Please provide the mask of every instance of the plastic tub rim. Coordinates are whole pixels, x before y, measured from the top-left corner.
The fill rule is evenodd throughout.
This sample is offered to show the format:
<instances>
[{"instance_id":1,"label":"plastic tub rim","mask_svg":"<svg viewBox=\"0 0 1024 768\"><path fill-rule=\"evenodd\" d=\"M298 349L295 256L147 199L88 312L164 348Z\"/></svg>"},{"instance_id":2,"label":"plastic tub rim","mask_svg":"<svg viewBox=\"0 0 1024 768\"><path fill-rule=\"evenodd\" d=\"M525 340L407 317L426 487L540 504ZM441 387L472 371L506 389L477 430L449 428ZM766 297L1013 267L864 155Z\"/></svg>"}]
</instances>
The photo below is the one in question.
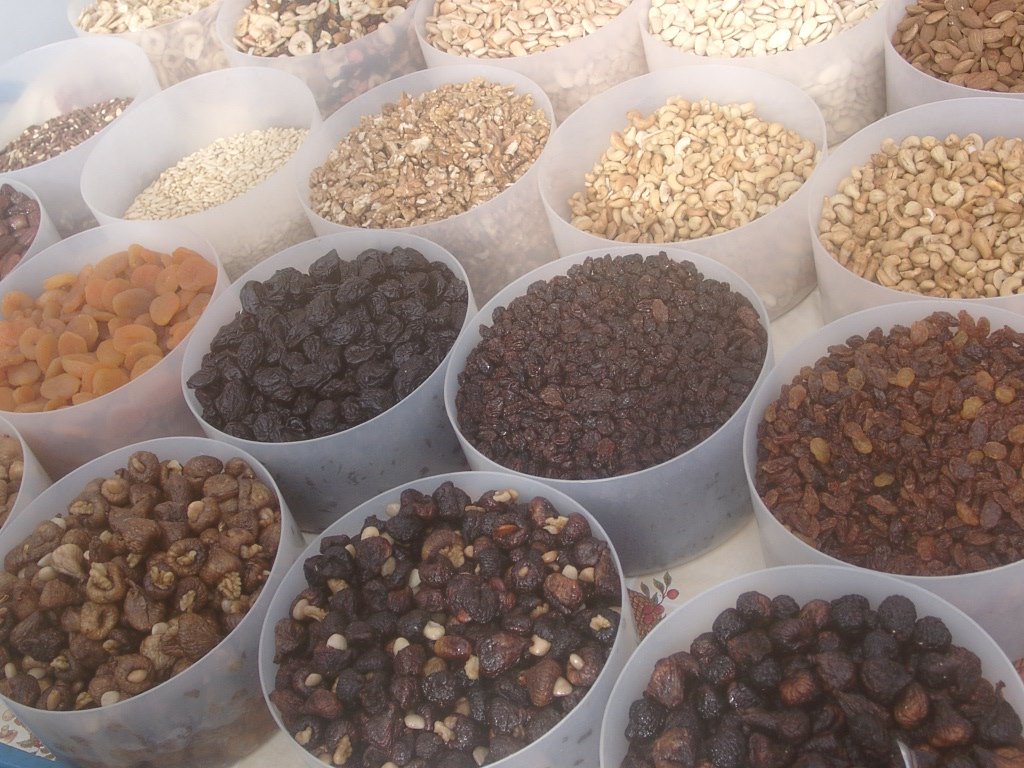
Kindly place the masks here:
<instances>
[{"instance_id":1,"label":"plastic tub rim","mask_svg":"<svg viewBox=\"0 0 1024 768\"><path fill-rule=\"evenodd\" d=\"M384 411L367 420L341 431L312 438L273 442L243 438L227 433L213 425L204 418L193 391L187 384L187 380L195 371L187 372L182 364L181 385L185 402L193 415L202 426L216 432L219 440L242 446L256 446L262 449L285 448L299 446L313 446L342 436L351 437L362 427L366 427L388 415L405 401L420 391L427 385L430 378L440 370L446 370L457 341L457 337L442 360L419 385ZM226 303L228 298L234 299L229 290L255 279L248 276L251 272L263 266L264 262L279 258L300 248L304 249L315 243L322 243L331 250L340 250L341 245L331 245L327 242L349 237L352 233L343 231L306 240L282 250L249 269L212 301L222 301ZM472 290L464 269L458 259L442 246L421 236L409 234L405 236L415 241L404 245L397 243L392 247L415 247L415 242L428 243L433 247L442 249L460 268L456 275L467 287L467 307L459 333L466 329L475 315L468 311L473 304ZM390 237L402 230L379 230L383 235Z\"/></svg>"},{"instance_id":2,"label":"plastic tub rim","mask_svg":"<svg viewBox=\"0 0 1024 768\"><path fill-rule=\"evenodd\" d=\"M641 244L617 243L613 247L591 249L567 255L532 270L509 284L477 311L469 330L479 322L493 324L492 313L496 309L507 305L497 303L503 294L515 288L516 292L509 301L524 296L529 285L539 280L549 282L551 278L539 278L534 275L557 264L567 266L557 274L562 275L588 257L598 258L608 255L616 258L647 250L666 253L673 261L691 261L704 278L727 283L732 291L743 296L751 303L767 336L765 354L758 376L744 399L728 418L708 436L683 452L652 466L630 472L603 478L571 479L554 478L530 474L509 468L483 453L465 434L459 425L455 400L459 389L457 380L454 387L449 387L450 381L463 373L449 365L445 373L444 403L449 422L461 442L498 469L489 471L502 472L534 479L540 482L565 484L569 487L598 484L603 485L626 479L633 479L654 471L668 469L672 464L680 462L718 436L752 404L753 399L772 371L773 347L767 309L757 292L741 277L728 267L708 257L668 244ZM729 280L708 277L704 270L709 262L731 275ZM452 349L465 342L461 334ZM738 284L751 295L735 289ZM449 397L449 391L454 391L456 395Z\"/></svg>"},{"instance_id":3,"label":"plastic tub rim","mask_svg":"<svg viewBox=\"0 0 1024 768\"><path fill-rule=\"evenodd\" d=\"M839 559L807 544L780 521L762 500L755 486L756 467L751 466L752 459L756 463L756 432L763 418L764 410L757 412L751 407L744 427L742 447L744 471L754 513L759 526L764 523L785 532L788 539L797 542L801 551L816 559L826 561L815 565L832 565L893 578L934 593L935 586L948 582L965 583L998 574L1012 575L1009 570L1024 572L1024 558L989 569L968 573L928 576L895 573L872 569ZM973 318L995 311L996 317L988 317L1007 325L1012 319L1024 331L1024 317L1013 311L991 305L984 306L979 314L979 305L968 306L969 299L941 299L925 298L919 301L868 308L841 317L808 336L783 356L759 387L767 401L766 407L779 398L777 388L789 383L794 376L784 376L776 371L792 368L794 363L802 361L804 365L813 365L816 360L827 355L827 347L812 360L801 354L803 346L819 341L830 326L840 322L862 328L862 334L876 327L882 327L884 331L903 323L899 321L888 321L885 327L869 319L881 309L896 306L912 306L924 318L935 312L955 314L962 309L972 313ZM857 331L851 329L847 335L857 335Z\"/></svg>"}]
</instances>

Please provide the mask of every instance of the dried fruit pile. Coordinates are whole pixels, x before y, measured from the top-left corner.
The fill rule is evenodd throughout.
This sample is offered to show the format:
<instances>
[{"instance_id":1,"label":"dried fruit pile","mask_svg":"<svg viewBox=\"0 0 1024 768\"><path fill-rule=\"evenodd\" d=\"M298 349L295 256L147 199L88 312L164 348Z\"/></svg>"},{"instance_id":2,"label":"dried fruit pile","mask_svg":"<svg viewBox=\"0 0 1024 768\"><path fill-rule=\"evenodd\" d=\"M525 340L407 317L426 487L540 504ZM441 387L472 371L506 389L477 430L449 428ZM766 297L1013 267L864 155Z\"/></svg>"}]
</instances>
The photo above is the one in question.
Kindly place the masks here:
<instances>
[{"instance_id":1,"label":"dried fruit pile","mask_svg":"<svg viewBox=\"0 0 1024 768\"><path fill-rule=\"evenodd\" d=\"M36 412L80 404L111 392L146 373L184 340L209 302L218 277L217 267L197 252L182 247L163 254L133 243L124 251L117 252L78 271L53 274L42 283L43 291L35 298L17 289L4 294L0 309L0 411Z\"/></svg>"},{"instance_id":2,"label":"dried fruit pile","mask_svg":"<svg viewBox=\"0 0 1024 768\"><path fill-rule=\"evenodd\" d=\"M675 262L664 255L590 258L550 281L533 283L526 293L494 312L493 326L481 328L482 339L468 357L456 398L459 426L468 439L489 458L516 471L547 477L578 479L609 477L643 469L673 458L710 436L736 412L755 383L765 360L768 337L751 302L724 283L704 278L690 262Z\"/></svg>"},{"instance_id":3,"label":"dried fruit pile","mask_svg":"<svg viewBox=\"0 0 1024 768\"><path fill-rule=\"evenodd\" d=\"M1020 481L1024 460L1023 335L1007 327L992 330L988 320L960 312L958 317L943 312L887 332L877 328L864 337L854 336L809 367L805 367L766 410L758 431L757 490L768 509L796 535L819 550L851 563L876 570L915 575L945 575L981 571L1024 558L1024 482Z\"/></svg>"},{"instance_id":4,"label":"dried fruit pile","mask_svg":"<svg viewBox=\"0 0 1024 768\"><path fill-rule=\"evenodd\" d=\"M358 536L325 536L319 553L303 563L308 587L293 599L290 614L275 625L275 663L280 664L271 698L291 735L328 765L473 766L493 762L514 753L549 730L586 695L602 669L617 633L621 594L620 579L608 544L593 537L587 520L576 512L565 517L543 497L521 502L514 490L490 491L475 501L448 481L428 495L407 488L385 518L367 517Z\"/></svg>"},{"instance_id":5,"label":"dried fruit pile","mask_svg":"<svg viewBox=\"0 0 1024 768\"><path fill-rule=\"evenodd\" d=\"M1000 693L1002 685L983 678L978 655L952 643L951 633L940 618L918 615L912 600L898 594L886 598L874 609L862 595L847 595L831 601L814 599L801 606L791 597L747 592L714 620L712 631L700 634L686 651L658 660L642 698L632 703L626 734L631 746L621 768L691 768L698 765L716 768L844 768L848 766L904 766L896 745L897 738L913 749L919 765L933 768L1017 766L1024 761L1021 719Z\"/></svg>"},{"instance_id":6,"label":"dried fruit pile","mask_svg":"<svg viewBox=\"0 0 1024 768\"><path fill-rule=\"evenodd\" d=\"M20 703L48 710L77 710L110 705L141 693L188 668L218 644L241 621L260 594L276 556L281 530L279 502L273 491L256 478L251 467L239 457L224 462L210 456L161 461L151 452L137 452L113 475L91 481L68 507L67 514L43 521L27 539L5 555L0 581L0 657L7 666L0 693Z\"/></svg>"},{"instance_id":7,"label":"dried fruit pile","mask_svg":"<svg viewBox=\"0 0 1024 768\"><path fill-rule=\"evenodd\" d=\"M379 415L415 390L445 358L466 318L468 287L441 262L430 262L416 250L396 247L389 252L369 250L346 262L334 250L312 263L306 275L293 268L282 269L265 282L248 281L241 290L242 311L216 334L199 370L188 379L207 422L234 436L268 442L308 439L339 432Z\"/></svg>"}]
</instances>

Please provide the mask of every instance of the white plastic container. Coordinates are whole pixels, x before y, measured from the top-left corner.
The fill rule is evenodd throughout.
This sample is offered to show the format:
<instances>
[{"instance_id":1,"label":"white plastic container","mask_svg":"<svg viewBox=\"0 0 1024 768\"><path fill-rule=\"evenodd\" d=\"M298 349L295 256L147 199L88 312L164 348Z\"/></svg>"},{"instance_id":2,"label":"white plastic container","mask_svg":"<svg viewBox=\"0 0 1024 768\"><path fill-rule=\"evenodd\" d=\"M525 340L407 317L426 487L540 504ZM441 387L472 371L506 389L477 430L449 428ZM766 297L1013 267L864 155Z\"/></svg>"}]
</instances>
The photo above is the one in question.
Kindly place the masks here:
<instances>
[{"instance_id":1,"label":"white plastic container","mask_svg":"<svg viewBox=\"0 0 1024 768\"><path fill-rule=\"evenodd\" d=\"M887 113L891 115L907 108L941 100L988 96L1024 100L1024 93L1002 93L959 86L928 74L916 68L895 50L892 39L900 22L904 17L906 7L919 0L889 0L885 28L884 53Z\"/></svg>"},{"instance_id":2,"label":"white plastic container","mask_svg":"<svg viewBox=\"0 0 1024 768\"><path fill-rule=\"evenodd\" d=\"M466 462L444 411L442 382L452 351L420 386L385 412L361 424L335 434L307 440L271 443L240 438L219 430L203 419L202 408L186 380L199 369L216 333L239 313L241 288L249 281L265 281L286 266L306 273L313 262L335 248L342 259L350 262L366 249L390 250L398 246L418 249L428 260L446 264L460 280L466 281L465 271L445 249L420 237L393 231L350 231L321 237L293 246L253 268L209 305L186 347L181 373L181 385L186 403L207 436L237 446L256 456L276 475L304 530L320 532L337 519L340 510L352 508L388 488L430 474L463 469ZM470 290L464 329L477 310Z\"/></svg>"},{"instance_id":3,"label":"white plastic container","mask_svg":"<svg viewBox=\"0 0 1024 768\"><path fill-rule=\"evenodd\" d=\"M636 630L629 611L629 601L621 566L615 547L597 520L578 502L554 488L539 481L518 476L492 472L462 472L427 477L385 492L367 501L341 517L308 546L285 575L267 611L260 638L259 653L259 672L265 698L278 725L292 747L290 752L298 762L310 768L321 768L324 764L300 746L286 729L275 706L269 702L269 693L274 690L276 669L273 659L275 651L274 627L287 614L295 597L307 586L302 566L307 558L318 553L322 537L341 534L358 535L366 518L374 514L381 516L388 504L399 501L402 490L411 487L428 494L446 481L450 481L475 499L487 491L510 488L517 490L522 498L545 497L563 514L578 512L589 522L594 537L608 542L620 579L622 616L616 637L605 665L587 695L560 722L537 741L508 757L489 764L495 768L557 768L576 765L595 765L597 758L599 735L596 727L615 679L637 645Z\"/></svg>"},{"instance_id":4,"label":"white plastic container","mask_svg":"<svg viewBox=\"0 0 1024 768\"><path fill-rule=\"evenodd\" d=\"M5 35L0 43L0 62L21 53L46 44L73 37L74 33L66 17L64 0L39 0L31 4L23 3L11 3L6 8L8 29L18 30L18 34Z\"/></svg>"},{"instance_id":5,"label":"white plastic container","mask_svg":"<svg viewBox=\"0 0 1024 768\"><path fill-rule=\"evenodd\" d=\"M628 743L624 735L632 702L641 698L657 661L679 651L687 651L697 635L711 630L714 619L725 609L735 607L736 598L746 591L758 591L770 597L786 593L802 604L812 599L835 599L852 593L861 594L875 607L888 596L898 593L907 597L915 604L918 616L934 616L943 620L952 634L953 642L974 652L980 658L983 675L993 683L1005 682L1002 694L1018 713L1024 712L1024 685L1007 656L974 621L949 603L922 588L882 574L827 566L792 566L759 571L736 577L704 592L674 610L647 635L625 666L610 696L602 723L600 764L602 768L618 768L627 753Z\"/></svg>"},{"instance_id":6,"label":"white plastic container","mask_svg":"<svg viewBox=\"0 0 1024 768\"><path fill-rule=\"evenodd\" d=\"M133 442L164 436L202 434L183 399L180 384L180 371L185 345L184 341L142 376L107 394L90 401L49 412L27 413L3 412L5 416L24 437L50 476L58 479L75 468L107 452ZM177 247L191 248L218 267L218 278L212 294L215 298L229 283L215 252L208 242L190 230L175 223L125 222L92 229L57 243L17 269L3 281L2 292L20 290L34 297L40 295L44 279L61 272L76 271L136 243L167 254Z\"/></svg>"},{"instance_id":7,"label":"white plastic container","mask_svg":"<svg viewBox=\"0 0 1024 768\"><path fill-rule=\"evenodd\" d=\"M237 49L234 42L234 29L244 10L253 0L221 0L214 27L219 44L231 66L256 66L277 69L297 76L307 84L316 99L322 114L329 115L355 97L389 80L425 68L423 57L416 43L413 22L414 7L419 0L413 0L405 11L388 24L383 25L370 34L346 44L308 55L268 57L251 55Z\"/></svg>"},{"instance_id":8,"label":"white plastic container","mask_svg":"<svg viewBox=\"0 0 1024 768\"><path fill-rule=\"evenodd\" d=\"M520 73L538 83L549 96L557 119L561 121L594 96L622 82L645 73L647 69L638 34L641 2L635 0L616 17L602 28L559 48L545 50L528 56L497 59L472 57L448 53L432 45L426 38L426 19L434 13L435 0L420 0L415 13L415 31L427 66L432 68L457 65L466 66L494 66Z\"/></svg>"},{"instance_id":9,"label":"white plastic container","mask_svg":"<svg viewBox=\"0 0 1024 768\"><path fill-rule=\"evenodd\" d=\"M764 72L737 67L710 65L698 68L678 68L655 72L622 84L588 102L558 128L540 162L539 188L560 255L619 244L576 228L571 224L570 195L584 189L584 177L608 148L610 133L622 130L628 123L626 113L633 109L649 115L675 95L692 101L707 98L720 104L754 102L759 119L778 122L815 143L824 161L826 148L825 128L819 109L812 99L791 83ZM772 319L779 316L802 300L815 286L810 238L803 225L808 195L806 183L784 203L747 225L719 235L666 244L684 248L720 261L750 283L764 302Z\"/></svg>"},{"instance_id":10,"label":"white plastic container","mask_svg":"<svg viewBox=\"0 0 1024 768\"><path fill-rule=\"evenodd\" d=\"M281 512L281 535L279 549L263 591L238 626L216 647L182 673L149 690L118 703L89 710L52 712L4 700L19 718L59 759L83 768L135 768L143 764L159 768L177 768L186 764L214 768L233 764L269 737L274 727L260 694L256 657L260 629L275 590L303 546L303 539L272 476L251 456L236 448L205 438L169 437L123 447L92 461L57 482L6 527L0 535L0 552L6 554L45 520L62 513L92 478L108 476L125 465L135 451L152 451L162 460L174 458L182 462L197 455L209 455L225 460L239 456L248 462L260 480L279 496Z\"/></svg>"},{"instance_id":11,"label":"white plastic container","mask_svg":"<svg viewBox=\"0 0 1024 768\"><path fill-rule=\"evenodd\" d=\"M0 435L8 435L19 441L23 465L23 473L15 503L3 524L0 524L0 531L4 530L9 522L19 515L32 501L51 485L52 481L35 456L31 449L15 427L4 417L0 415Z\"/></svg>"},{"instance_id":12,"label":"white plastic container","mask_svg":"<svg viewBox=\"0 0 1024 768\"><path fill-rule=\"evenodd\" d=\"M190 77L228 66L228 62L219 45L213 30L215 18L222 0L215 0L207 7L193 14L143 30L112 35L88 32L78 26L78 19L85 8L93 4L95 0L70 0L67 9L67 20L78 36L98 38L109 37L121 38L138 46L146 53L159 80L161 87L166 88Z\"/></svg>"},{"instance_id":13,"label":"white plastic container","mask_svg":"<svg viewBox=\"0 0 1024 768\"><path fill-rule=\"evenodd\" d=\"M55 227L39 197L27 184L6 176L0 176L0 186L9 185L17 191L35 200L39 207L39 225L36 233L28 248L21 257L16 266L20 266L26 262L33 256L58 241L59 237Z\"/></svg>"},{"instance_id":14,"label":"white plastic container","mask_svg":"<svg viewBox=\"0 0 1024 768\"><path fill-rule=\"evenodd\" d=\"M863 129L831 154L807 184L809 194L808 217L823 315L826 322L856 311L885 304L925 299L922 295L889 288L859 276L842 265L826 249L818 237L823 199L838 193L838 185L854 168L869 165L872 154L879 152L882 142L888 138L899 142L907 136L934 136L941 141L951 132L964 136L973 132L987 139L1000 136L1024 139L1024 102L993 98L974 98L930 103L889 116ZM993 306L1024 313L1024 293L1004 297L972 299L977 311Z\"/></svg>"},{"instance_id":15,"label":"white plastic container","mask_svg":"<svg viewBox=\"0 0 1024 768\"><path fill-rule=\"evenodd\" d=\"M752 390L736 412L709 438L670 460L640 471L605 479L569 480L537 477L533 478L571 496L589 509L607 531L620 556L627 576L647 574L702 554L728 538L746 521L749 507L739 452L743 425L754 394L773 364L773 351L769 335L765 361ZM674 261L691 261L706 278L725 282L750 301L767 330L768 314L758 294L736 274L718 262L677 248L615 244L611 247L577 253L546 265L514 281L486 304L455 343L444 384L445 408L472 469L506 472L525 477L493 461L476 448L459 428L456 404L460 375L465 369L467 358L481 340L480 326L491 325L494 310L525 294L531 283L566 274L571 266L584 262L590 256L667 253Z\"/></svg>"},{"instance_id":16,"label":"white plastic container","mask_svg":"<svg viewBox=\"0 0 1024 768\"><path fill-rule=\"evenodd\" d=\"M767 565L815 564L840 565L854 578L874 571L852 565L817 550L800 539L777 520L764 504L754 486L757 458L757 430L767 406L779 397L782 386L791 382L802 366L811 365L827 353L830 346L845 343L852 335L863 335L877 326L887 331L897 324L906 326L935 312L958 313L962 308L976 318L988 317L994 329L1006 325L1020 332L1024 331L1024 316L1001 308L979 305L970 301L924 300L880 306L849 315L831 323L799 343L782 358L755 394L743 433L743 455L748 484L765 559ZM1024 639L1019 618L1024 608L1024 559L1011 564L985 571L951 576L895 576L902 582L929 590L964 611L991 635L1009 656L1015 659L1024 655Z\"/></svg>"},{"instance_id":17,"label":"white plastic container","mask_svg":"<svg viewBox=\"0 0 1024 768\"><path fill-rule=\"evenodd\" d=\"M79 182L85 162L105 134L159 90L159 85L147 58L136 46L124 41L112 39L69 39L29 51L0 66L0 82L6 82L14 95L0 104L0 147L5 146L29 127L66 113L114 98L133 98L124 114L97 134L55 157L20 170L5 173L7 178L25 183L34 190L62 235L66 236L95 225L96 221L83 200L79 188Z\"/></svg>"},{"instance_id":18,"label":"white plastic container","mask_svg":"<svg viewBox=\"0 0 1024 768\"><path fill-rule=\"evenodd\" d=\"M776 75L796 85L812 97L821 110L826 125L828 145L838 144L855 132L883 116L885 112L885 87L882 39L887 7L893 0L886 0L878 10L859 23L822 42L794 50L753 57L738 57L702 55L676 47L651 32L648 17L652 0L641 0L641 37L649 68L652 72L673 67L713 64L726 64L745 67Z\"/></svg>"},{"instance_id":19,"label":"white plastic container","mask_svg":"<svg viewBox=\"0 0 1024 768\"><path fill-rule=\"evenodd\" d=\"M468 211L439 221L402 228L401 231L421 236L440 244L458 258L468 274L475 296L483 302L516 277L558 256L549 227L545 225L542 205L537 189L538 167L550 149L550 137L547 145L532 167L512 185L488 201ZM402 93L416 96L449 83L464 83L481 76L489 82L514 86L517 92L531 95L537 107L544 110L554 130L555 120L549 99L539 86L524 76L509 70L480 65L431 69L418 72L390 81L358 97L337 111L312 134L296 156L293 177L303 208L317 235L360 229L337 224L320 216L309 207L309 180L311 172L324 163L339 141L358 125L362 116L379 114L384 105L395 103Z\"/></svg>"},{"instance_id":20,"label":"white plastic container","mask_svg":"<svg viewBox=\"0 0 1024 768\"><path fill-rule=\"evenodd\" d=\"M190 79L159 94L107 133L82 172L82 196L101 224L123 221L124 213L140 193L166 169L218 139L273 127L315 129L320 123L320 113L308 88L298 78L272 69L235 68L213 72ZM246 192L222 204L173 220L207 238L217 251L229 276L236 277L268 256L313 235L292 189L290 172L296 162L295 155L270 176Z\"/></svg>"}]
</instances>

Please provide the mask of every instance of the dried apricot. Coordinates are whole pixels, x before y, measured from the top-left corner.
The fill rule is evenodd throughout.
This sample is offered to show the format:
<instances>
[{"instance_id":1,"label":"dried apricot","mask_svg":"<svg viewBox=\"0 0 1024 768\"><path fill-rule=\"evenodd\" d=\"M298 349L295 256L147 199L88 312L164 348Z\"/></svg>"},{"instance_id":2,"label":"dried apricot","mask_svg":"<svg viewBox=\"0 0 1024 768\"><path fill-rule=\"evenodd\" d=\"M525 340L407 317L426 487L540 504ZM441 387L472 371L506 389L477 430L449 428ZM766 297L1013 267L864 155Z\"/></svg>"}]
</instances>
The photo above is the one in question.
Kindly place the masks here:
<instances>
[{"instance_id":1,"label":"dried apricot","mask_svg":"<svg viewBox=\"0 0 1024 768\"><path fill-rule=\"evenodd\" d=\"M101 364L114 367L122 365L124 360L124 354L115 348L113 340L108 339L103 341L97 346L96 353L97 359Z\"/></svg>"},{"instance_id":2,"label":"dried apricot","mask_svg":"<svg viewBox=\"0 0 1024 768\"><path fill-rule=\"evenodd\" d=\"M97 356L93 353L83 353L79 354L74 354L62 355L61 360L62 366L65 372L72 375L81 380L85 377L87 371L95 367L97 363Z\"/></svg>"},{"instance_id":3,"label":"dried apricot","mask_svg":"<svg viewBox=\"0 0 1024 768\"><path fill-rule=\"evenodd\" d=\"M184 257L178 267L179 279L182 288L189 290L198 290L208 287L212 288L216 281L217 275L217 269L212 263L193 251L187 251L187 249L179 249L175 252L175 256L182 251L186 252Z\"/></svg>"},{"instance_id":4,"label":"dried apricot","mask_svg":"<svg viewBox=\"0 0 1024 768\"><path fill-rule=\"evenodd\" d=\"M161 271L161 267L157 264L146 263L135 268L132 273L130 279L132 286L155 291L156 280Z\"/></svg>"},{"instance_id":5,"label":"dried apricot","mask_svg":"<svg viewBox=\"0 0 1024 768\"><path fill-rule=\"evenodd\" d=\"M42 397L48 400L53 399L69 399L80 390L81 386L80 379L68 373L62 373L43 382L40 386L39 391Z\"/></svg>"},{"instance_id":6,"label":"dried apricot","mask_svg":"<svg viewBox=\"0 0 1024 768\"><path fill-rule=\"evenodd\" d=\"M149 313L154 323L159 326L166 326L178 311L180 307L180 303L177 295L173 293L169 293L156 296L149 305Z\"/></svg>"},{"instance_id":7,"label":"dried apricot","mask_svg":"<svg viewBox=\"0 0 1024 768\"><path fill-rule=\"evenodd\" d=\"M77 274L70 272L66 272L53 275L45 279L43 283L43 287L45 291L65 289L74 285L77 281Z\"/></svg>"},{"instance_id":8,"label":"dried apricot","mask_svg":"<svg viewBox=\"0 0 1024 768\"><path fill-rule=\"evenodd\" d=\"M128 383L129 379L128 375L123 369L117 368L100 368L95 371L93 378L92 387L93 391L96 395L100 395L108 393Z\"/></svg>"},{"instance_id":9,"label":"dried apricot","mask_svg":"<svg viewBox=\"0 0 1024 768\"><path fill-rule=\"evenodd\" d=\"M177 345L181 343L197 322L198 317L193 317L182 322L179 322L172 326L166 342L169 350L174 349Z\"/></svg>"},{"instance_id":10,"label":"dried apricot","mask_svg":"<svg viewBox=\"0 0 1024 768\"><path fill-rule=\"evenodd\" d=\"M140 358L131 369L130 379L134 380L154 366L162 360L162 355L147 355Z\"/></svg>"},{"instance_id":11,"label":"dried apricot","mask_svg":"<svg viewBox=\"0 0 1024 768\"><path fill-rule=\"evenodd\" d=\"M42 374L40 367L36 362L30 360L8 368L7 372L8 382L13 386L19 386L32 384L38 380Z\"/></svg>"},{"instance_id":12,"label":"dried apricot","mask_svg":"<svg viewBox=\"0 0 1024 768\"><path fill-rule=\"evenodd\" d=\"M86 340L79 335L70 331L64 331L58 338L57 352L61 356L88 352L89 348Z\"/></svg>"},{"instance_id":13,"label":"dried apricot","mask_svg":"<svg viewBox=\"0 0 1024 768\"><path fill-rule=\"evenodd\" d=\"M119 328L115 331L112 337L115 349L120 352L125 353L135 344L141 342L146 342L155 343L157 339L156 334L153 329L137 324L130 324Z\"/></svg>"},{"instance_id":14,"label":"dried apricot","mask_svg":"<svg viewBox=\"0 0 1024 768\"><path fill-rule=\"evenodd\" d=\"M128 269L129 263L129 254L126 250L106 256L94 265L94 275L106 279L118 277L124 273Z\"/></svg>"},{"instance_id":15,"label":"dried apricot","mask_svg":"<svg viewBox=\"0 0 1024 768\"><path fill-rule=\"evenodd\" d=\"M122 292L130 288L130 283L124 278L116 277L107 281L103 289L101 297L101 307L109 311L114 311L113 302L115 297Z\"/></svg>"},{"instance_id":16,"label":"dried apricot","mask_svg":"<svg viewBox=\"0 0 1024 768\"><path fill-rule=\"evenodd\" d=\"M177 265L168 265L160 272L155 281L154 288L157 294L164 294L173 293L179 289L180 285Z\"/></svg>"},{"instance_id":17,"label":"dried apricot","mask_svg":"<svg viewBox=\"0 0 1024 768\"><path fill-rule=\"evenodd\" d=\"M76 334L84 339L88 349L93 349L95 346L99 337L99 327L94 317L82 314L71 317L67 324L67 330Z\"/></svg>"},{"instance_id":18,"label":"dried apricot","mask_svg":"<svg viewBox=\"0 0 1024 768\"><path fill-rule=\"evenodd\" d=\"M148 311L149 306L154 297L154 292L144 288L128 288L115 296L112 301L112 309L117 316L124 318L134 318L143 313Z\"/></svg>"}]
</instances>

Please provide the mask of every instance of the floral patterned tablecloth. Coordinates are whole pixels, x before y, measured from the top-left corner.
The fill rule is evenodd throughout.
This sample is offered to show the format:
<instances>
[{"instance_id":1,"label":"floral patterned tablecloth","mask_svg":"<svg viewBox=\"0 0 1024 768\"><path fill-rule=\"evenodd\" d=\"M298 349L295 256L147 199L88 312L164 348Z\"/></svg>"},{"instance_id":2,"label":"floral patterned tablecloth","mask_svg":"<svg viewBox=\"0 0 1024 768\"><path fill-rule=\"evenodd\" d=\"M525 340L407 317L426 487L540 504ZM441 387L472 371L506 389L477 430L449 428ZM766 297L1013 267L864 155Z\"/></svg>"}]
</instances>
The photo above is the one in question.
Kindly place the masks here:
<instances>
[{"instance_id":1,"label":"floral patterned tablecloth","mask_svg":"<svg viewBox=\"0 0 1024 768\"><path fill-rule=\"evenodd\" d=\"M731 577L763 568L764 564L756 524L752 516L743 527L725 543L699 558L658 573L627 580L630 603L640 636L646 635L664 616L689 599ZM0 705L0 766L22 768L55 766L52 755L11 713ZM797 307L773 323L771 333L776 361L796 343L822 325L822 318L817 290ZM273 764L279 768L300 768L301 764L284 734L278 733L254 753L238 764L237 768L257 768ZM1014 663L1024 678L1024 658Z\"/></svg>"}]
</instances>

